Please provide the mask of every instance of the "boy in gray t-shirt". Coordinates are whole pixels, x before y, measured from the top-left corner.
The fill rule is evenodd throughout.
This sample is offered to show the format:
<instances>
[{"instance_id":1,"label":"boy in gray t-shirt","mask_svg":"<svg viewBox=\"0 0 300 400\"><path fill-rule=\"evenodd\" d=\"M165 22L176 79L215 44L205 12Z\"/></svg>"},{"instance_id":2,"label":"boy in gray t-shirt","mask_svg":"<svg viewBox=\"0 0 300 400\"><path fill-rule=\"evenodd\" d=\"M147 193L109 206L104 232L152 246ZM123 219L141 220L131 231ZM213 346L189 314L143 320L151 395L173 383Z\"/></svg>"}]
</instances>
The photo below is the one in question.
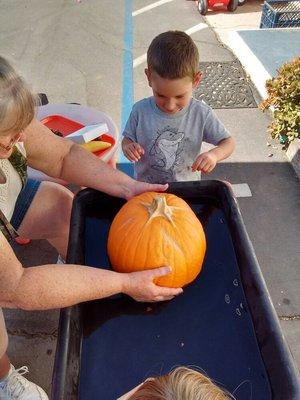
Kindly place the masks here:
<instances>
[{"instance_id":1,"label":"boy in gray t-shirt","mask_svg":"<svg viewBox=\"0 0 300 400\"><path fill-rule=\"evenodd\" d=\"M211 108L203 102L192 98L192 90L200 83L199 58L197 47L189 36L183 32L177 31L168 31L157 36L151 43L147 53L147 59L148 67L145 71L149 85L153 91L153 96L142 100L135 104L123 132L122 148L125 156L131 161L135 162L134 169L136 178L144 181L162 183L178 181L192 181L201 179L201 172L208 173L213 170L217 162L228 157L234 151L234 141L229 133L218 119ZM202 141L215 145L213 149L200 154Z\"/></svg>"}]
</instances>

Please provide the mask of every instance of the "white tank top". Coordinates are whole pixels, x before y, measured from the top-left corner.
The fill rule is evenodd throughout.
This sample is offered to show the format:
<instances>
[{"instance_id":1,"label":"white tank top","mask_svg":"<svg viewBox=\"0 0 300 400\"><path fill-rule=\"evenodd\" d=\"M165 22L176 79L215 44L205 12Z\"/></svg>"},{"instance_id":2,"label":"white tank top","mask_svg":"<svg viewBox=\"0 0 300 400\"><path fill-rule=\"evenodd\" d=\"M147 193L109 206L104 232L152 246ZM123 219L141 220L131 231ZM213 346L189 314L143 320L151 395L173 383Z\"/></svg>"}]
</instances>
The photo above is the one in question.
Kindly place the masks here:
<instances>
[{"instance_id":1,"label":"white tank top","mask_svg":"<svg viewBox=\"0 0 300 400\"><path fill-rule=\"evenodd\" d=\"M3 213L10 222L12 216L17 198L22 188L22 182L20 176L16 170L9 161L8 159L0 159L0 169L1 181L5 183L0 183L0 208ZM22 143L18 143L17 147L24 156L26 155L25 149Z\"/></svg>"}]
</instances>

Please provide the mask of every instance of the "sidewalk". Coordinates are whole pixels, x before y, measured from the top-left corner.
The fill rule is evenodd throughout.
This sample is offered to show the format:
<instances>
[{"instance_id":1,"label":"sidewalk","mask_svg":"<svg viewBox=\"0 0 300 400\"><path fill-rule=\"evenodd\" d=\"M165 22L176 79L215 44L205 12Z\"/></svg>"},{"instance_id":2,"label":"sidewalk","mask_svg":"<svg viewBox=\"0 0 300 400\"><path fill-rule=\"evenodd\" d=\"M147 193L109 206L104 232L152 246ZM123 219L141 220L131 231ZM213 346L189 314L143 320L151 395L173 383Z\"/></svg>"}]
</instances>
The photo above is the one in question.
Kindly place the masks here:
<instances>
[{"instance_id":1,"label":"sidewalk","mask_svg":"<svg viewBox=\"0 0 300 400\"><path fill-rule=\"evenodd\" d=\"M276 76L279 68L285 63L300 55L300 28L295 28L259 29L260 24L262 4L261 1L247 1L242 7L238 7L237 11L233 14L229 13L212 13L207 15L205 19L213 28L221 42L230 48L242 64L259 93L264 100L267 96L265 82L269 79ZM287 150L286 155L291 162L298 176L300 177L300 139L293 141Z\"/></svg>"},{"instance_id":2,"label":"sidewalk","mask_svg":"<svg viewBox=\"0 0 300 400\"><path fill-rule=\"evenodd\" d=\"M1 28L1 53L13 61L37 91L47 93L51 103L76 102L98 108L111 116L120 128L122 109L124 26L125 12L120 3L105 1L98 2L86 1L65 3L61 1L47 3L31 0L25 4L15 3L4 6L0 16ZM296 362L300 365L300 337L299 255L300 192L299 181L289 161L278 145L270 141L265 132L270 118L256 108L216 109L219 117L236 138L237 146L235 153L230 159L219 165L209 179L224 179L234 183L248 183L253 196L238 199L247 230L252 242L273 302L282 325L283 331ZM171 0L148 11L141 12L132 18L133 30L132 56L134 61L133 76L133 93L136 100L149 95L144 76L144 55L149 43L156 34L169 29L188 30L199 48L201 61L232 62L237 56L227 47L230 29L248 29L259 26L261 2L250 0L235 13L209 13L205 19L198 13L194 2L182 0ZM29 377L50 392L59 311L33 312L10 310L5 312L10 338L9 354L16 366L29 365L31 373ZM36 241L26 246L16 246L16 252L26 266L55 262L57 254L45 241ZM134 0L132 4L133 10L143 9L145 1Z\"/></svg>"}]
</instances>

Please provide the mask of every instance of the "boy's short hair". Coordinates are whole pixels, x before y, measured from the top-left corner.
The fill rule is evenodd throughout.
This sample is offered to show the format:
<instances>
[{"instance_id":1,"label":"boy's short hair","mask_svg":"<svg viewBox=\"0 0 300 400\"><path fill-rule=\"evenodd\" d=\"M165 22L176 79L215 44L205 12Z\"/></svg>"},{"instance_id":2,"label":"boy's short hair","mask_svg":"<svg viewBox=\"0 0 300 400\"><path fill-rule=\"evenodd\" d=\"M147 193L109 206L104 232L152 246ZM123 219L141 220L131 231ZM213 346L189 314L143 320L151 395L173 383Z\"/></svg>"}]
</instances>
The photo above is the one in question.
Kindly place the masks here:
<instances>
[{"instance_id":1,"label":"boy's short hair","mask_svg":"<svg viewBox=\"0 0 300 400\"><path fill-rule=\"evenodd\" d=\"M33 94L23 79L14 69L6 59L0 56L0 134L5 134L11 132L19 133L28 126L35 116L36 105L38 105L38 97Z\"/></svg>"},{"instance_id":2,"label":"boy's short hair","mask_svg":"<svg viewBox=\"0 0 300 400\"><path fill-rule=\"evenodd\" d=\"M146 381L140 386L138 390L129 397L128 400L208 400L233 400L234 398L228 393L219 387L209 378L203 374L193 369L185 367L178 367L166 375L157 377L151 380L150 379Z\"/></svg>"},{"instance_id":3,"label":"boy's short hair","mask_svg":"<svg viewBox=\"0 0 300 400\"><path fill-rule=\"evenodd\" d=\"M180 79L186 77L191 77L193 80L199 69L199 55L197 47L189 35L181 31L167 31L156 36L151 43L147 52L147 62L149 71L151 72L155 71L160 77L170 79Z\"/></svg>"}]
</instances>

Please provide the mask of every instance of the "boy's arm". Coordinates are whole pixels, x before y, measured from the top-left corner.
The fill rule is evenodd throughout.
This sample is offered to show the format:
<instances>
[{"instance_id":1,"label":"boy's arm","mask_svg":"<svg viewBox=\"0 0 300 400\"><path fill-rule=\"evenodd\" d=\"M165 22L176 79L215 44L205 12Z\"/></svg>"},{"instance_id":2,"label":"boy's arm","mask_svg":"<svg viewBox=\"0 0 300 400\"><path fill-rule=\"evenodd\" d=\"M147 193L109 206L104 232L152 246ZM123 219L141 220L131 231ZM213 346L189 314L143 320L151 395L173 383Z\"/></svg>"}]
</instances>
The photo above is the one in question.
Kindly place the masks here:
<instances>
[{"instance_id":1,"label":"boy's arm","mask_svg":"<svg viewBox=\"0 0 300 400\"><path fill-rule=\"evenodd\" d=\"M128 137L124 137L122 141L122 149L124 154L130 161L135 162L139 161L142 155L145 153L143 148L139 143L135 142L129 138Z\"/></svg>"},{"instance_id":2,"label":"boy's arm","mask_svg":"<svg viewBox=\"0 0 300 400\"><path fill-rule=\"evenodd\" d=\"M205 120L203 128L203 141L212 144L216 147L208 151L198 155L191 168L193 172L194 171L201 171L205 173L211 172L215 167L218 162L226 158L233 152L235 145L234 139L230 135L230 134L212 109L212 108L202 103L199 103L200 111Z\"/></svg>"},{"instance_id":3,"label":"boy's arm","mask_svg":"<svg viewBox=\"0 0 300 400\"><path fill-rule=\"evenodd\" d=\"M231 136L220 141L216 147L208 151L208 153L211 153L215 155L218 162L227 158L231 155L235 147L235 142L233 138Z\"/></svg>"},{"instance_id":4,"label":"boy's arm","mask_svg":"<svg viewBox=\"0 0 300 400\"><path fill-rule=\"evenodd\" d=\"M229 157L232 153L235 147L235 140L231 137L223 139L218 143L216 147L210 150L199 155L196 159L192 166L192 171L201 171L205 173L211 172L215 167L218 162Z\"/></svg>"},{"instance_id":5,"label":"boy's arm","mask_svg":"<svg viewBox=\"0 0 300 400\"><path fill-rule=\"evenodd\" d=\"M137 104L135 104L131 112L124 129L122 133L123 138L121 143L122 147L122 150L124 154L130 161L135 162L139 161L141 157L144 153L144 149L138 142L137 136L137 132L138 118L139 108Z\"/></svg>"}]
</instances>

